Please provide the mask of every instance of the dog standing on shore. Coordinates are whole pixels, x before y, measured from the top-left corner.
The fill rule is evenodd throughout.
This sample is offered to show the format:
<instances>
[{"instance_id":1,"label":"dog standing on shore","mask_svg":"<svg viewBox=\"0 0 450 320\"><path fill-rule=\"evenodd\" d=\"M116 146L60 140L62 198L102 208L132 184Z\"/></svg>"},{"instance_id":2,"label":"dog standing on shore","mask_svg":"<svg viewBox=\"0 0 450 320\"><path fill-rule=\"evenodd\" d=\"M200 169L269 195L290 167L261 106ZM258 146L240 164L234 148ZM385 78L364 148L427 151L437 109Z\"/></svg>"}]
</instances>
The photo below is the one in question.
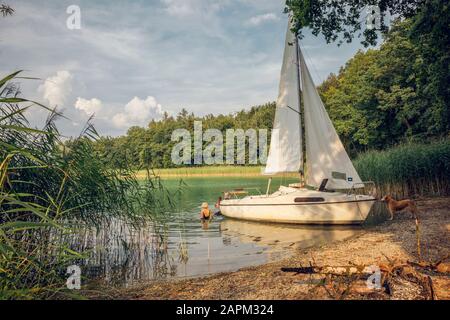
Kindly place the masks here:
<instances>
[{"instance_id":1,"label":"dog standing on shore","mask_svg":"<svg viewBox=\"0 0 450 320\"><path fill-rule=\"evenodd\" d=\"M413 218L417 218L417 208L415 202L412 200L408 199L397 201L390 196L391 195L387 195L381 199L381 201L386 202L391 216L389 220L393 220L394 213L401 211L404 209L408 208L411 213L412 213L413 217Z\"/></svg>"}]
</instances>

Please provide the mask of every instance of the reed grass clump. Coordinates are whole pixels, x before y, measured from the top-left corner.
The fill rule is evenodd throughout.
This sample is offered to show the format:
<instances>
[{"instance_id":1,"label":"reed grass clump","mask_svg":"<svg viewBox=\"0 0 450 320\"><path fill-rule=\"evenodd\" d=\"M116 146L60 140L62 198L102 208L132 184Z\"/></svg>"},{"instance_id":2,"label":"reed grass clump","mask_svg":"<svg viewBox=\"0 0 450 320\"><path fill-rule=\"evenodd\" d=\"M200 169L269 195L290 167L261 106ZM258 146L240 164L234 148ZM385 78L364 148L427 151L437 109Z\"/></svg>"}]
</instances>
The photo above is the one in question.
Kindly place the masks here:
<instances>
[{"instance_id":1,"label":"reed grass clump","mask_svg":"<svg viewBox=\"0 0 450 320\"><path fill-rule=\"evenodd\" d=\"M375 182L380 195L390 194L396 197L431 196L444 196L450 194L450 140L449 138L427 143L410 143L399 145L390 149L382 151L370 151L360 155L354 162L355 167L363 180L370 180Z\"/></svg>"},{"instance_id":2,"label":"reed grass clump","mask_svg":"<svg viewBox=\"0 0 450 320\"><path fill-rule=\"evenodd\" d=\"M20 72L16 72L0 80L0 299L17 299L58 298L72 296L73 292L65 289L66 270L70 264L84 258L83 254L76 251L60 239L67 237L79 223L94 227L118 217L133 223L147 217L150 213L163 208L167 205L164 191L158 178L151 175L151 171L147 171L147 180L137 180L132 169L111 169L108 163L108 155L95 152L93 142L98 137L94 128L89 121L79 137L64 142L56 126L56 120L63 115L38 103L21 98L17 83ZM27 120L25 112L33 107L47 110L49 115L43 129L32 128Z\"/></svg>"}]
</instances>

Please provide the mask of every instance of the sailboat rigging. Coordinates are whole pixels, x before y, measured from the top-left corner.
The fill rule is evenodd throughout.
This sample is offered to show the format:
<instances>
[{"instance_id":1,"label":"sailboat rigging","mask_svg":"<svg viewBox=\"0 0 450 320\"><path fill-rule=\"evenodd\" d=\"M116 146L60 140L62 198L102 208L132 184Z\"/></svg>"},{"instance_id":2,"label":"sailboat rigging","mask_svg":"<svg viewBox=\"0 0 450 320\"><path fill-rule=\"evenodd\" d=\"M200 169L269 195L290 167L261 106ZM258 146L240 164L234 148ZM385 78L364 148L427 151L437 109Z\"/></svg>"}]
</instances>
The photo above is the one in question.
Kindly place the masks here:
<instances>
[{"instance_id":1,"label":"sailboat rigging","mask_svg":"<svg viewBox=\"0 0 450 320\"><path fill-rule=\"evenodd\" d=\"M289 23L286 37L278 96L269 152L264 174L268 176L283 173L300 173L300 184L281 186L274 194L269 194L270 178L266 195L249 196L239 199L225 199L219 204L222 214L229 217L249 220L291 223L320 224L352 224L364 222L376 198L370 195L359 195L334 191L354 189L356 185L364 185L354 167L330 119L317 91L300 48L297 35L292 32Z\"/></svg>"}]
</instances>

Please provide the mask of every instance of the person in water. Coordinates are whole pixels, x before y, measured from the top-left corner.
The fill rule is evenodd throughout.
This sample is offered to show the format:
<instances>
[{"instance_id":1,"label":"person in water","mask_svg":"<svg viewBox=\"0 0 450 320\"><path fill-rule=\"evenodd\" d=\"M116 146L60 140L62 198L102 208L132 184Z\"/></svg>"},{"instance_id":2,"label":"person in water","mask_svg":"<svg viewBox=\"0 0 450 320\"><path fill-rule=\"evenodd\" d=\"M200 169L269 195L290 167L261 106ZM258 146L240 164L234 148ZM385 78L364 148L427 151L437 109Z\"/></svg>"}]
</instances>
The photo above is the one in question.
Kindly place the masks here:
<instances>
[{"instance_id":1,"label":"person in water","mask_svg":"<svg viewBox=\"0 0 450 320\"><path fill-rule=\"evenodd\" d=\"M222 199L222 197L219 197L215 205L215 208L218 210L213 214L216 216L222 215L221 214L220 210L220 206Z\"/></svg>"},{"instance_id":2,"label":"person in water","mask_svg":"<svg viewBox=\"0 0 450 320\"><path fill-rule=\"evenodd\" d=\"M212 218L212 214L210 209L208 203L204 202L201 207L200 218L203 221L207 221L211 219Z\"/></svg>"}]
</instances>

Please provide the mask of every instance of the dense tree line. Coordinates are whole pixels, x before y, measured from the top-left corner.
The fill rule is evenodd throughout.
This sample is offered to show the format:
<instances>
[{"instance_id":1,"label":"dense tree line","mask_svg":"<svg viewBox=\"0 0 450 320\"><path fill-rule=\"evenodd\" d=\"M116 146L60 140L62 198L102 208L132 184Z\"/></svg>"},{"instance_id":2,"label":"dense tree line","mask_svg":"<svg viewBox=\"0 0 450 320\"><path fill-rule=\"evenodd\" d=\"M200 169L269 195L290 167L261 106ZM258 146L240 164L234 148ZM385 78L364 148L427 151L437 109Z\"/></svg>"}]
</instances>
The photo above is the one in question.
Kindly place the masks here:
<instances>
[{"instance_id":1,"label":"dense tree line","mask_svg":"<svg viewBox=\"0 0 450 320\"><path fill-rule=\"evenodd\" d=\"M384 34L384 43L377 49L357 52L336 75L332 74L318 87L321 96L338 133L347 149L354 158L358 153L371 149L383 149L407 141L425 141L437 137L448 136L450 130L449 59L450 53L449 41L448 4L444 6L438 1L430 1L437 6L426 7L427 12L422 11L413 19L399 20L392 25L389 32ZM183 109L175 118L167 115L160 121L151 121L147 128L132 127L126 135L118 138L102 138L97 143L97 151L110 154L110 163L115 167L120 167L130 164L134 167L172 167L171 152L174 143L170 138L174 129L185 128L192 132L194 120L202 120L204 129L217 128L223 132L230 128L243 128L271 129L275 108L275 103L269 103L264 105L241 111L235 114L197 117ZM432 20L426 20L421 14Z\"/></svg>"},{"instance_id":2,"label":"dense tree line","mask_svg":"<svg viewBox=\"0 0 450 320\"><path fill-rule=\"evenodd\" d=\"M151 121L147 128L137 127L133 127L129 129L126 135L117 138L103 137L96 142L96 147L98 152L109 155L111 165L114 167L122 167L131 166L137 168L168 168L174 166L171 159L171 154L173 146L178 142L172 142L172 134L175 129L187 129L193 137L194 121L202 121L203 130L212 129L217 129L224 133L224 143L226 143L226 137L225 133L227 129L271 129L275 110L275 103L271 102L264 105L252 107L250 110L245 110L232 114L215 116L211 114L201 117L196 116L184 109L175 117L165 114L162 120L158 121Z\"/></svg>"}]
</instances>

